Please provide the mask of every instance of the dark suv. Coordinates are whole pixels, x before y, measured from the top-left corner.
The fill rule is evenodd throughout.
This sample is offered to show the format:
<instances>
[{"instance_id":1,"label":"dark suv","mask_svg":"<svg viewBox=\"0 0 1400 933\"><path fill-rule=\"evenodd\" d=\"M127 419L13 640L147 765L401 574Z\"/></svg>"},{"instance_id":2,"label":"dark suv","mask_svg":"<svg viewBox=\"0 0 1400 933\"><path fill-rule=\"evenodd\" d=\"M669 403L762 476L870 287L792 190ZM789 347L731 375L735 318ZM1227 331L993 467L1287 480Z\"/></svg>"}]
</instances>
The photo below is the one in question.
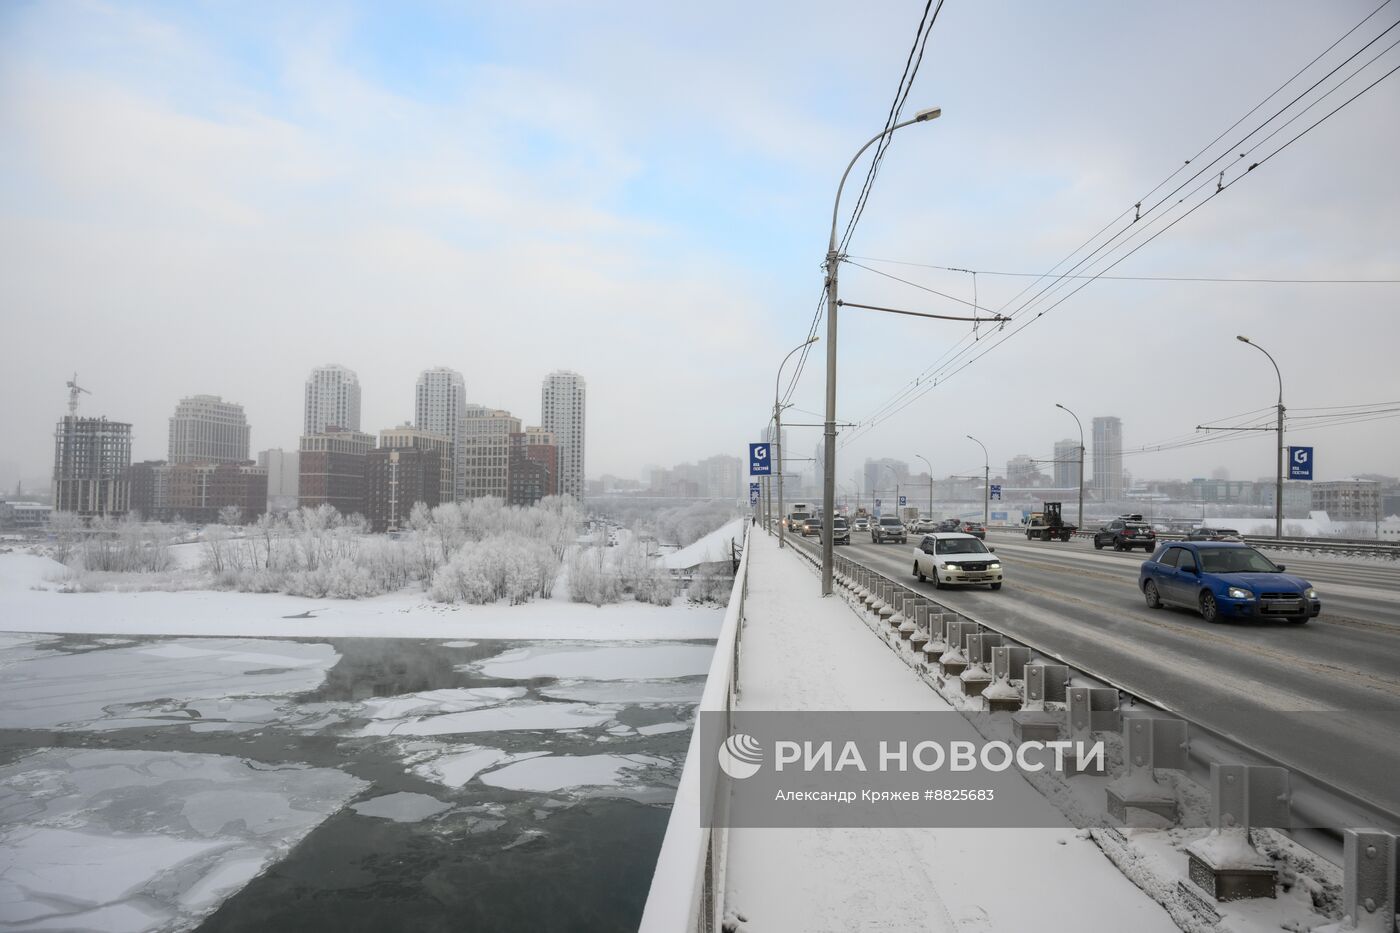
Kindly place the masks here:
<instances>
[{"instance_id":1,"label":"dark suv","mask_svg":"<svg viewBox=\"0 0 1400 933\"><path fill-rule=\"evenodd\" d=\"M1111 545L1115 551L1122 551L1140 547L1149 552L1156 548L1156 536L1150 525L1139 519L1117 519L1101 527L1094 535L1094 548L1099 549Z\"/></svg>"},{"instance_id":2,"label":"dark suv","mask_svg":"<svg viewBox=\"0 0 1400 933\"><path fill-rule=\"evenodd\" d=\"M849 522L846 518L838 516L834 518L832 524L833 544L844 544L848 545L851 543Z\"/></svg>"}]
</instances>

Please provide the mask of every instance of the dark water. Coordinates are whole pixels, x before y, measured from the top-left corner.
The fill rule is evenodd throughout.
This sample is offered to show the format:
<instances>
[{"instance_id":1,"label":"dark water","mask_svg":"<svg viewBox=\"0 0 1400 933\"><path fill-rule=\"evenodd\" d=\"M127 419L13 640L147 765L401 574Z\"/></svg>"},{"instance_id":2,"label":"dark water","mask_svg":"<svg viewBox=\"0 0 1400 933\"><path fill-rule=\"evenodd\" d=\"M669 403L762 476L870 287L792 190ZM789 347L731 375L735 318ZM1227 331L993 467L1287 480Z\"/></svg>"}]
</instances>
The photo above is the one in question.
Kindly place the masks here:
<instances>
[{"instance_id":1,"label":"dark water","mask_svg":"<svg viewBox=\"0 0 1400 933\"><path fill-rule=\"evenodd\" d=\"M445 744L479 743L508 750L577 754L645 754L671 760L674 765L647 769L641 786L601 796L596 793L509 791L472 781L460 789L448 788L407 771L399 738L351 736L366 721L345 713L313 735L273 723L243 732L195 732L182 725L109 731L0 730L0 765L38 746L175 751L227 755L272 764L293 762L340 769L370 784L352 803L398 792L424 793L453 807L435 818L403 823L358 814L347 806L314 828L289 854L227 900L197 928L203 933L238 931L603 931L636 929L689 739L689 731L599 741L602 729L514 732L435 737ZM341 657L318 690L287 699L287 706L355 701L447 688L507 686L528 688L528 699L557 703L536 692L556 679L498 680L454 668L519 648L606 647L610 644L481 640L469 647L449 647L438 641L399 639L306 639L333 645ZM627 705L624 699L605 702L624 707L616 719L632 726L688 719L693 702ZM105 650L78 636L45 646L67 651ZM685 677L698 699L704 677Z\"/></svg>"}]
</instances>

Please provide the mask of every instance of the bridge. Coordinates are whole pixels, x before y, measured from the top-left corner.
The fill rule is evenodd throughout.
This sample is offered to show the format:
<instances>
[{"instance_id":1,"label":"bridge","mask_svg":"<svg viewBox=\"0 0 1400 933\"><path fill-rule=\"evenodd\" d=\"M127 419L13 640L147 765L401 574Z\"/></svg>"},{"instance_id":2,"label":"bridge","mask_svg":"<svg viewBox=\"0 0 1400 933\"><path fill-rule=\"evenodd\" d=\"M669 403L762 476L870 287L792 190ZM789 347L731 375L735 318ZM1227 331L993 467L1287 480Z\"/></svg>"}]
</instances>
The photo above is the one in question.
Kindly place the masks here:
<instances>
[{"instance_id":1,"label":"bridge","mask_svg":"<svg viewBox=\"0 0 1400 933\"><path fill-rule=\"evenodd\" d=\"M1250 929L1254 920L1306 929L1331 920L1338 929L1394 929L1400 775L1400 566L1382 559L1285 555L1289 570L1307 577L1323 594L1323 615L1309 623L1211 625L1184 611L1148 609L1135 585L1141 556L1095 551L1089 541L1027 542L1022 534L992 531L987 539L1007 568L1003 591L937 589L914 578L910 546L856 543L838 548L837 595L819 597L816 540L789 537L785 549L759 528L749 536L700 712L728 723L754 711L879 711L927 714L958 709L970 716L969 735L1020 741L1052 721L1061 737L1074 730L1077 703L1085 715L1085 732L1109 740L1108 772L1022 782L997 803L1032 814L1022 828L927 826L727 826L715 818L738 784L703 764L713 754L697 725L641 929L645 930L976 929ZM1146 726L1148 779L1166 786L1201 820L1185 828L1127 829L1108 813L1088 818L1083 800L1114 801L1134 772ZM1271 896L1267 901L1232 899L1250 891L1243 875L1217 871L1186 845L1242 832ZM1306 910L1284 895L1301 868L1318 892ZM963 672L969 664L987 677L977 687ZM1252 802L1230 796L1240 785L1255 789ZM941 663L961 650L963 667ZM996 704L1007 713L976 719Z\"/></svg>"}]
</instances>

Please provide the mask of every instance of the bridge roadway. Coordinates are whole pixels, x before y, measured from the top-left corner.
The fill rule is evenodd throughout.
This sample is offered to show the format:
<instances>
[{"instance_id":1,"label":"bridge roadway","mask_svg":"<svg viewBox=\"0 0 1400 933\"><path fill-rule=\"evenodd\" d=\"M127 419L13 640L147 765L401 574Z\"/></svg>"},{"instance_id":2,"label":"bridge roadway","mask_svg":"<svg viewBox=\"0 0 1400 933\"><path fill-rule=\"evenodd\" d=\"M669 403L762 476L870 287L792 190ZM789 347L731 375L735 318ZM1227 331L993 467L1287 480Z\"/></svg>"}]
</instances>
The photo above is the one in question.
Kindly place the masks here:
<instances>
[{"instance_id":1,"label":"bridge roadway","mask_svg":"<svg viewBox=\"0 0 1400 933\"><path fill-rule=\"evenodd\" d=\"M1180 609L1148 609L1136 585L1143 552L1096 551L1088 539L1032 543L1019 534L990 532L987 542L1002 560L1007 581L1000 592L976 586L938 590L912 576L913 545L875 545L856 532L851 546L839 546L835 552L888 576L1018 640L1058 656L1074 666L1400 814L1400 804L1400 654L1400 566L1368 560L1344 562L1301 558L1286 551L1271 555L1320 589L1323 614L1302 626L1283 621L1207 624L1199 615ZM817 540L796 538L797 545L819 552Z\"/></svg>"}]
</instances>

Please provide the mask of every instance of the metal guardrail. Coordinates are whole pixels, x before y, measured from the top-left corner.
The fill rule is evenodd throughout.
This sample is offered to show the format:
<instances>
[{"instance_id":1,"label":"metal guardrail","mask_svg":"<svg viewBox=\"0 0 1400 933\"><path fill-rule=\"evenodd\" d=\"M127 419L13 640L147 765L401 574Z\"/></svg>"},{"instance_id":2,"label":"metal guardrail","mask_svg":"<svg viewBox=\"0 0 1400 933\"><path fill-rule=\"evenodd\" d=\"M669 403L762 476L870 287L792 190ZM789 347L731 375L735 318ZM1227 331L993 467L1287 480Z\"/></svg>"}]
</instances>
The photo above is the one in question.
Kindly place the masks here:
<instances>
[{"instance_id":1,"label":"metal guardrail","mask_svg":"<svg viewBox=\"0 0 1400 933\"><path fill-rule=\"evenodd\" d=\"M639 928L640 933L711 933L721 928L727 836L723 819L713 819L714 829L701 824L702 800L711 800L718 815L727 811L716 769L703 769L699 766L700 748L699 712L722 712L727 728L738 697L739 654L747 586L750 526L746 526L743 551L703 692L689 746Z\"/></svg>"},{"instance_id":2,"label":"metal guardrail","mask_svg":"<svg viewBox=\"0 0 1400 933\"><path fill-rule=\"evenodd\" d=\"M1191 731L1190 750L1191 778L1207 786L1211 765L1240 764L1271 766L1288 770L1290 777L1289 806L1306 822L1335 829L1294 830L1289 834L1299 843L1337 865L1343 865L1343 827L1373 827L1400 834L1400 815L1312 775L1272 754L1257 749L1239 737L1226 735L1174 710L1161 701L1117 685L1108 675L1067 659L1038 643L1006 635L994 626L961 610L943 606L928 594L852 558L837 555L834 568L839 578L850 580L857 569L905 593L939 607L942 612L975 624L978 630L997 633L1003 645L1029 648L1032 662L1047 662L1067 666L1073 686L1108 687L1118 692L1120 710L1126 698L1139 715L1169 717L1187 722ZM819 567L819 558L810 548L796 547L793 552Z\"/></svg>"}]
</instances>

